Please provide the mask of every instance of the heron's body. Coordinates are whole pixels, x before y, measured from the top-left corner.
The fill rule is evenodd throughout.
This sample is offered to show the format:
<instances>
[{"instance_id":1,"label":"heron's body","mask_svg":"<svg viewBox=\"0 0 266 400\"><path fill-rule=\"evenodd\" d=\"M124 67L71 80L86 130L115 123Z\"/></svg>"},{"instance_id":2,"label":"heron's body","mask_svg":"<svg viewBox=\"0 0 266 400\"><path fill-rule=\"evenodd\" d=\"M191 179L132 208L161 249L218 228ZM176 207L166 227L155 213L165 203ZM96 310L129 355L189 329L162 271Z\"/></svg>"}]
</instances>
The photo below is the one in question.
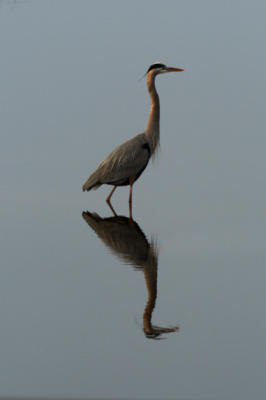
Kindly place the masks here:
<instances>
[{"instance_id":1,"label":"heron's body","mask_svg":"<svg viewBox=\"0 0 266 400\"><path fill-rule=\"evenodd\" d=\"M151 66L147 73L147 86L151 101L151 108L147 126L145 132L137 135L119 146L110 153L102 162L83 185L83 191L88 191L92 189L96 189L103 184L113 185L114 187L106 200L114 213L115 214L110 202L111 197L117 186L130 185L130 194L129 198L130 210L130 217L132 217L132 187L134 183L139 177L145 169L150 159L155 153L159 143L160 131L159 127L160 111L159 97L155 87L155 77L159 74L164 72L179 71L183 71L183 69L177 68L170 68L160 63L156 63Z\"/></svg>"},{"instance_id":2,"label":"heron's body","mask_svg":"<svg viewBox=\"0 0 266 400\"><path fill-rule=\"evenodd\" d=\"M129 181L131 177L135 177L135 181L139 177L146 167L149 161L151 154L150 146L145 134L142 133L122 144L112 151L102 162L95 171L89 178L83 186L83 190L89 190L93 188L97 188L103 184L107 184L115 186L119 186L130 185Z\"/></svg>"}]
</instances>

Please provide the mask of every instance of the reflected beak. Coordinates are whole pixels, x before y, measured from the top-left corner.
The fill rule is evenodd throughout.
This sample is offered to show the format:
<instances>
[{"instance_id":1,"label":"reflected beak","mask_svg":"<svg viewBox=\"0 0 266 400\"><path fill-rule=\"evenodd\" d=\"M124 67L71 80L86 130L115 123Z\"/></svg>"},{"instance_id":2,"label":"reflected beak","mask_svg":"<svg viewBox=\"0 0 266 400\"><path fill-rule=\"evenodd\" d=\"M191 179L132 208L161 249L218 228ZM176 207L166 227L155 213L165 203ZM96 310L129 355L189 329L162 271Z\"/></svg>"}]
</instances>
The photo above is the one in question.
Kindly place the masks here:
<instances>
[{"instance_id":1,"label":"reflected beak","mask_svg":"<svg viewBox=\"0 0 266 400\"><path fill-rule=\"evenodd\" d=\"M166 71L164 72L181 72L185 70L183 68L179 68L167 67Z\"/></svg>"}]
</instances>

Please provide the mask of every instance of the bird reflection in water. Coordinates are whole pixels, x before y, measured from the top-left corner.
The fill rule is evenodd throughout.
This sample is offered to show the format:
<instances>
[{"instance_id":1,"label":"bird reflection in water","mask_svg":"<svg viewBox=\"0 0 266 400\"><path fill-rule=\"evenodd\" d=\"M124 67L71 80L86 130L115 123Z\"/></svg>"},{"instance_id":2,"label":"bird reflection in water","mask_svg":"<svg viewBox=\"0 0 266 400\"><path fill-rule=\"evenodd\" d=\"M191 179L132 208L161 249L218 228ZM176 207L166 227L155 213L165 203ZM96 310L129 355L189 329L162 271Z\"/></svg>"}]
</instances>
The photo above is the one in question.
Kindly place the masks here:
<instances>
[{"instance_id":1,"label":"bird reflection in water","mask_svg":"<svg viewBox=\"0 0 266 400\"><path fill-rule=\"evenodd\" d=\"M117 216L105 218L101 218L97 213L91 213L87 211L82 213L83 218L110 250L124 262L131 265L138 270L143 270L147 288L148 298L143 317L143 330L147 338L158 339L160 335L178 331L180 327L176 326L166 328L153 325L151 321L154 308L156 303L157 292L158 249L154 242L149 243L145 235L142 231L137 223L133 219L122 216Z\"/></svg>"}]
</instances>

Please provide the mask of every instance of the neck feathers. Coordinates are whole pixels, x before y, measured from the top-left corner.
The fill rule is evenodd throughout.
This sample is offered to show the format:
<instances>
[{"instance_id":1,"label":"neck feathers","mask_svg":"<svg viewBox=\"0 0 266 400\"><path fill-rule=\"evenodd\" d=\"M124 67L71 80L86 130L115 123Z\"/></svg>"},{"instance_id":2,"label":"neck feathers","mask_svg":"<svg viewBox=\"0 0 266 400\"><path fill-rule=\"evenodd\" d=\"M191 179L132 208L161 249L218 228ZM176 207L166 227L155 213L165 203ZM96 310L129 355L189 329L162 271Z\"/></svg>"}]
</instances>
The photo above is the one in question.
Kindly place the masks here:
<instances>
[{"instance_id":1,"label":"neck feathers","mask_svg":"<svg viewBox=\"0 0 266 400\"><path fill-rule=\"evenodd\" d=\"M147 86L151 101L151 107L147 126L145 131L151 150L151 155L154 157L159 144L160 131L159 127L160 113L160 108L159 97L155 85L155 78L156 74L153 72L149 72L147 79Z\"/></svg>"}]
</instances>

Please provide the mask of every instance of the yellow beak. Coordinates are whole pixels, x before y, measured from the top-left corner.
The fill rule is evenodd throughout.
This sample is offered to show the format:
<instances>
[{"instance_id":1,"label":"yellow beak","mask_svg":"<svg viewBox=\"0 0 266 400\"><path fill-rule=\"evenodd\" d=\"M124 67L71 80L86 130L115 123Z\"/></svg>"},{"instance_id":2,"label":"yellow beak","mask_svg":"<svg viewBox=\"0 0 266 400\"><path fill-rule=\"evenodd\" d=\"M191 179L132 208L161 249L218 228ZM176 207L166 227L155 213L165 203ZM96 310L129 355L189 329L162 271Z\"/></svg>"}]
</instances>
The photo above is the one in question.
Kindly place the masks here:
<instances>
[{"instance_id":1,"label":"yellow beak","mask_svg":"<svg viewBox=\"0 0 266 400\"><path fill-rule=\"evenodd\" d=\"M166 73L167 72L181 72L185 70L183 68L179 68L167 67Z\"/></svg>"}]
</instances>

